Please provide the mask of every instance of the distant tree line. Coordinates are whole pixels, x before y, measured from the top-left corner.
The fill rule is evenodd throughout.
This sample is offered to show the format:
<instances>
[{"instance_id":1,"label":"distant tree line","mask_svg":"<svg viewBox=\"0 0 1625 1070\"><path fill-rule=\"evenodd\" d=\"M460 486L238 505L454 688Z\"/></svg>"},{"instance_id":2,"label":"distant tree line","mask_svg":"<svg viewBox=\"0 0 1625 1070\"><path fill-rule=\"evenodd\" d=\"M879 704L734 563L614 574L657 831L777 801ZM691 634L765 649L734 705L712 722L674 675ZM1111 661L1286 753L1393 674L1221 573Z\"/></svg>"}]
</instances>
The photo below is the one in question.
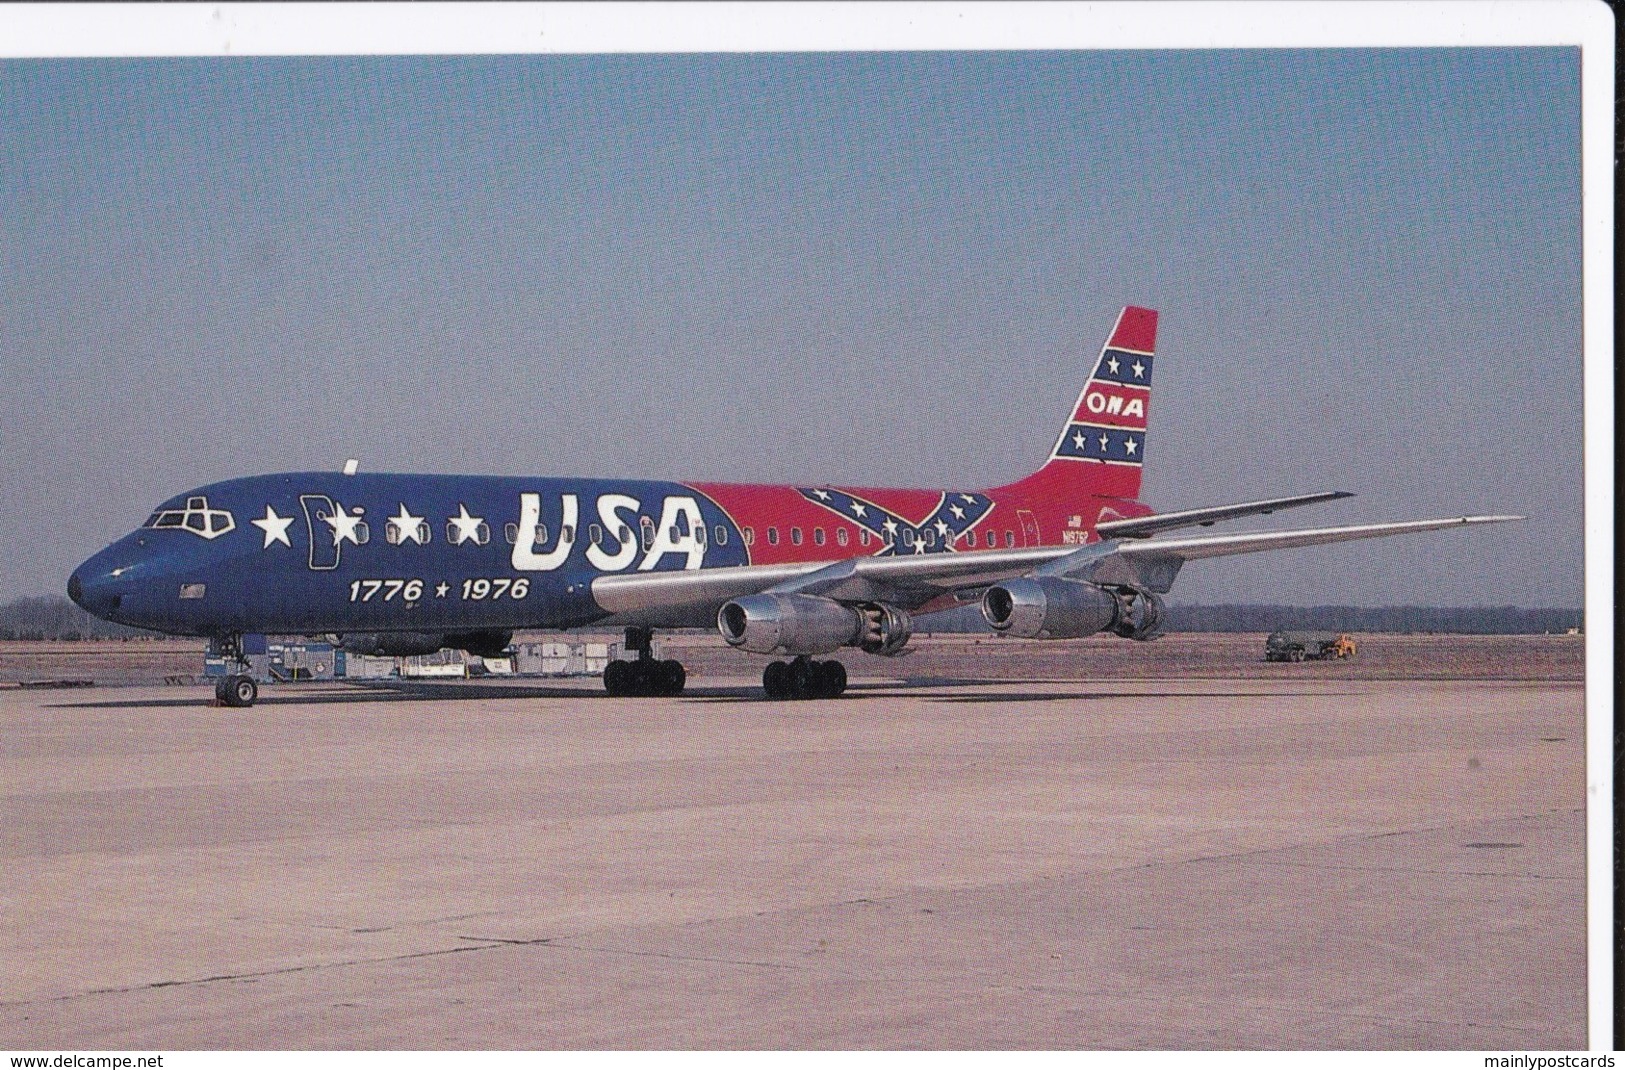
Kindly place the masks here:
<instances>
[{"instance_id":1,"label":"distant tree line","mask_svg":"<svg viewBox=\"0 0 1625 1070\"><path fill-rule=\"evenodd\" d=\"M150 637L156 633L111 623L95 618L67 599L59 596L39 596L19 599L0 605L0 640L65 640Z\"/></svg>"},{"instance_id":2,"label":"distant tree line","mask_svg":"<svg viewBox=\"0 0 1625 1070\"><path fill-rule=\"evenodd\" d=\"M1268 632L1282 629L1382 633L1522 634L1560 633L1583 625L1583 610L1554 608L1390 606L1378 607L1328 606L1234 605L1169 606L1169 630L1196 632Z\"/></svg>"},{"instance_id":3,"label":"distant tree line","mask_svg":"<svg viewBox=\"0 0 1625 1070\"><path fill-rule=\"evenodd\" d=\"M1282 629L1377 633L1511 634L1558 634L1583 625L1583 610L1555 608L1390 606L1382 607L1324 606L1307 607L1257 604L1188 605L1169 604L1164 627L1170 632L1221 632L1266 633ZM970 606L921 619L916 625L921 632L982 632L988 630L977 606Z\"/></svg>"},{"instance_id":4,"label":"distant tree line","mask_svg":"<svg viewBox=\"0 0 1625 1070\"><path fill-rule=\"evenodd\" d=\"M1419 606L1364 607L1336 606L1301 607L1277 605L1230 604L1226 605L1169 605L1166 626L1168 631L1265 633L1281 629L1389 633L1506 634L1561 633L1584 624L1582 609L1499 607L1448 608ZM0 605L0 640L62 640L149 637L156 633L97 620L61 596L22 598ZM983 632L988 630L977 607L970 606L920 619L918 627L921 632Z\"/></svg>"}]
</instances>

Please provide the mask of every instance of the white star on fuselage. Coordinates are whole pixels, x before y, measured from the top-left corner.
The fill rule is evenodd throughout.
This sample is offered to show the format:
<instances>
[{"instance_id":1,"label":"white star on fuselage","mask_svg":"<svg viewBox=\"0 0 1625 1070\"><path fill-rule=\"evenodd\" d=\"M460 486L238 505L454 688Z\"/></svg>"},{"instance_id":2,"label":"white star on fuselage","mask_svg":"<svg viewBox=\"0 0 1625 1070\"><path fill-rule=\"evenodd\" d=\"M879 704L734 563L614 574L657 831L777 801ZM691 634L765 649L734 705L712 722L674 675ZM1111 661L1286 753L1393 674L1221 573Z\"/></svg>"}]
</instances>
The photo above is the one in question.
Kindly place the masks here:
<instances>
[{"instance_id":1,"label":"white star on fuselage","mask_svg":"<svg viewBox=\"0 0 1625 1070\"><path fill-rule=\"evenodd\" d=\"M1077 448L1081 449L1085 447L1085 438L1081 431L1075 433L1073 437L1074 442Z\"/></svg>"},{"instance_id":2,"label":"white star on fuselage","mask_svg":"<svg viewBox=\"0 0 1625 1070\"><path fill-rule=\"evenodd\" d=\"M977 501L976 496L969 494L962 494L959 496L962 501L973 504Z\"/></svg>"},{"instance_id":3,"label":"white star on fuselage","mask_svg":"<svg viewBox=\"0 0 1625 1070\"><path fill-rule=\"evenodd\" d=\"M965 514L962 507L956 505L950 507L950 512L958 519L963 519Z\"/></svg>"},{"instance_id":4,"label":"white star on fuselage","mask_svg":"<svg viewBox=\"0 0 1625 1070\"><path fill-rule=\"evenodd\" d=\"M472 541L478 543L478 526L483 522L483 518L472 516L467 512L466 505L459 503L459 516L448 518L449 522L455 527L456 531L453 541L453 545L460 545L465 542Z\"/></svg>"},{"instance_id":5,"label":"white star on fuselage","mask_svg":"<svg viewBox=\"0 0 1625 1070\"><path fill-rule=\"evenodd\" d=\"M450 588L448 584L444 582L439 583L435 589L437 598L441 598L445 597Z\"/></svg>"},{"instance_id":6,"label":"white star on fuselage","mask_svg":"<svg viewBox=\"0 0 1625 1070\"><path fill-rule=\"evenodd\" d=\"M883 524L883 528L889 535L895 535L898 530L898 524L893 520L888 518Z\"/></svg>"},{"instance_id":7,"label":"white star on fuselage","mask_svg":"<svg viewBox=\"0 0 1625 1070\"><path fill-rule=\"evenodd\" d=\"M409 513L406 506L402 502L399 515L389 518L390 522L394 524L399 534L399 542L403 545L408 539L420 545L424 542L420 528L424 518L414 516Z\"/></svg>"},{"instance_id":8,"label":"white star on fuselage","mask_svg":"<svg viewBox=\"0 0 1625 1070\"><path fill-rule=\"evenodd\" d=\"M1136 451L1137 445L1136 441L1132 437L1126 438L1125 448L1128 455L1134 455Z\"/></svg>"},{"instance_id":9,"label":"white star on fuselage","mask_svg":"<svg viewBox=\"0 0 1625 1070\"><path fill-rule=\"evenodd\" d=\"M866 509L864 505L855 501L850 504L855 516L861 517L866 516Z\"/></svg>"},{"instance_id":10,"label":"white star on fuselage","mask_svg":"<svg viewBox=\"0 0 1625 1070\"><path fill-rule=\"evenodd\" d=\"M1103 433L1099 438L1100 446L1103 452L1107 449L1109 440L1107 435Z\"/></svg>"},{"instance_id":11,"label":"white star on fuselage","mask_svg":"<svg viewBox=\"0 0 1625 1070\"><path fill-rule=\"evenodd\" d=\"M324 518L333 530L334 545L338 546L346 539L355 544L359 545L360 541L356 530L362 518L358 515L351 516L340 505L335 513Z\"/></svg>"},{"instance_id":12,"label":"white star on fuselage","mask_svg":"<svg viewBox=\"0 0 1625 1070\"><path fill-rule=\"evenodd\" d=\"M816 489L812 492L821 500L826 501L830 500L830 495L827 491L820 489Z\"/></svg>"},{"instance_id":13,"label":"white star on fuselage","mask_svg":"<svg viewBox=\"0 0 1625 1070\"><path fill-rule=\"evenodd\" d=\"M250 523L264 531L264 541L262 549L269 548L275 541L291 548L291 541L287 532L294 518L290 516L286 518L278 516L272 507L267 505L264 519L251 520Z\"/></svg>"},{"instance_id":14,"label":"white star on fuselage","mask_svg":"<svg viewBox=\"0 0 1625 1070\"><path fill-rule=\"evenodd\" d=\"M1137 360L1131 367L1136 378L1143 378L1144 367L1143 363Z\"/></svg>"},{"instance_id":15,"label":"white star on fuselage","mask_svg":"<svg viewBox=\"0 0 1625 1070\"><path fill-rule=\"evenodd\" d=\"M1117 358L1113 357L1108 360L1107 365L1111 373L1115 375L1119 371L1120 363Z\"/></svg>"},{"instance_id":16,"label":"white star on fuselage","mask_svg":"<svg viewBox=\"0 0 1625 1070\"><path fill-rule=\"evenodd\" d=\"M943 521L939 520L934 526L941 535L946 539L949 533L949 526Z\"/></svg>"}]
</instances>

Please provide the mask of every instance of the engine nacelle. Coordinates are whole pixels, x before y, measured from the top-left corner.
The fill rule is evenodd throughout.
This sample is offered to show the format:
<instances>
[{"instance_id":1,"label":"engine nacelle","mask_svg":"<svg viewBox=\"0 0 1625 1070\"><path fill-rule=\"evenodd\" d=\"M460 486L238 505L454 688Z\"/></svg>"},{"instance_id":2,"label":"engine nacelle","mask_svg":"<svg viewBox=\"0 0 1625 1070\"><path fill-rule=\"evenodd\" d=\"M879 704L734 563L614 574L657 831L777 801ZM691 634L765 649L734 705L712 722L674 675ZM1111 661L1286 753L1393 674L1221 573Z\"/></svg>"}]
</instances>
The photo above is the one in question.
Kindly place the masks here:
<instances>
[{"instance_id":1,"label":"engine nacelle","mask_svg":"<svg viewBox=\"0 0 1625 1070\"><path fill-rule=\"evenodd\" d=\"M869 603L858 607L863 619L863 628L857 644L863 652L884 656L894 656L902 652L913 633L912 618L906 611L885 603Z\"/></svg>"},{"instance_id":2,"label":"engine nacelle","mask_svg":"<svg viewBox=\"0 0 1625 1070\"><path fill-rule=\"evenodd\" d=\"M1052 577L1014 579L994 586L985 591L981 606L984 618L995 631L1024 638L1060 639L1082 637L1109 629L1118 636L1141 642L1161 637L1165 606L1159 595L1137 587L1104 587L1086 582Z\"/></svg>"},{"instance_id":3,"label":"engine nacelle","mask_svg":"<svg viewBox=\"0 0 1625 1070\"><path fill-rule=\"evenodd\" d=\"M464 632L442 633L412 632L350 633L333 636L335 645L348 652L369 656L402 657L432 654L444 648L460 649L479 657L493 658L502 656L511 641L512 632L505 630L479 630Z\"/></svg>"},{"instance_id":4,"label":"engine nacelle","mask_svg":"<svg viewBox=\"0 0 1625 1070\"><path fill-rule=\"evenodd\" d=\"M1114 633L1122 637L1138 641L1149 641L1161 637L1165 606L1163 600L1155 593L1137 588L1126 588L1119 593L1119 618L1113 627Z\"/></svg>"},{"instance_id":5,"label":"engine nacelle","mask_svg":"<svg viewBox=\"0 0 1625 1070\"><path fill-rule=\"evenodd\" d=\"M996 632L1024 638L1060 639L1082 637L1114 627L1119 621L1120 601L1112 592L1094 584L1051 577L1023 577L994 585L985 592L981 604L983 617Z\"/></svg>"},{"instance_id":6,"label":"engine nacelle","mask_svg":"<svg viewBox=\"0 0 1625 1070\"><path fill-rule=\"evenodd\" d=\"M863 635L865 622L860 611L825 598L803 595L756 594L735 599L722 606L718 615L718 627L722 636L731 646L755 653L796 655L828 653L841 647L858 643Z\"/></svg>"}]
</instances>

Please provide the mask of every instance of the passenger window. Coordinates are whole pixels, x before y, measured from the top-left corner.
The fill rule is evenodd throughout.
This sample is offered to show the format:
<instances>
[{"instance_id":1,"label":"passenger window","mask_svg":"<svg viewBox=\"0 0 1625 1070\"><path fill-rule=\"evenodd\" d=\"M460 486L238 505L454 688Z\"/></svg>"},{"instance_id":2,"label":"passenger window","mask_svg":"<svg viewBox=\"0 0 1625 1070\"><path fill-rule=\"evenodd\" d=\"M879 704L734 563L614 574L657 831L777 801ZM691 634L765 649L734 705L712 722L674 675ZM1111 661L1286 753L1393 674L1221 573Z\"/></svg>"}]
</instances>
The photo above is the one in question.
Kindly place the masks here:
<instances>
[{"instance_id":1,"label":"passenger window","mask_svg":"<svg viewBox=\"0 0 1625 1070\"><path fill-rule=\"evenodd\" d=\"M936 546L936 532L934 528L928 528L923 533L923 539L926 546L929 548Z\"/></svg>"},{"instance_id":2,"label":"passenger window","mask_svg":"<svg viewBox=\"0 0 1625 1070\"><path fill-rule=\"evenodd\" d=\"M504 533L505 541L510 545L516 544L518 532L517 524L513 523L507 523L504 527Z\"/></svg>"},{"instance_id":3,"label":"passenger window","mask_svg":"<svg viewBox=\"0 0 1625 1070\"><path fill-rule=\"evenodd\" d=\"M598 543L602 541L603 537L603 531L599 524L592 524L589 529L589 541L593 543Z\"/></svg>"},{"instance_id":4,"label":"passenger window","mask_svg":"<svg viewBox=\"0 0 1625 1070\"><path fill-rule=\"evenodd\" d=\"M707 531L702 524L695 527L694 532L694 536L695 540L700 547L705 548L707 541Z\"/></svg>"},{"instance_id":5,"label":"passenger window","mask_svg":"<svg viewBox=\"0 0 1625 1070\"><path fill-rule=\"evenodd\" d=\"M669 529L669 541L674 544L678 543L681 538L679 527L674 524Z\"/></svg>"},{"instance_id":6,"label":"passenger window","mask_svg":"<svg viewBox=\"0 0 1625 1070\"><path fill-rule=\"evenodd\" d=\"M866 528L860 531L859 537L860 543L863 547L868 547L870 544L871 537L870 533Z\"/></svg>"},{"instance_id":7,"label":"passenger window","mask_svg":"<svg viewBox=\"0 0 1625 1070\"><path fill-rule=\"evenodd\" d=\"M540 523L535 526L533 533L533 543L537 546L542 546L546 544L548 540L548 529L546 525Z\"/></svg>"},{"instance_id":8,"label":"passenger window","mask_svg":"<svg viewBox=\"0 0 1625 1070\"><path fill-rule=\"evenodd\" d=\"M629 526L623 524L619 528L618 534L620 543L624 545L630 545L634 540L633 534Z\"/></svg>"},{"instance_id":9,"label":"passenger window","mask_svg":"<svg viewBox=\"0 0 1625 1070\"><path fill-rule=\"evenodd\" d=\"M988 548L994 548L996 545L996 533L991 530L987 530L985 537L985 543Z\"/></svg>"},{"instance_id":10,"label":"passenger window","mask_svg":"<svg viewBox=\"0 0 1625 1070\"><path fill-rule=\"evenodd\" d=\"M836 541L839 546L844 547L848 545L849 541L849 535L846 529L842 528L837 530L836 535Z\"/></svg>"},{"instance_id":11,"label":"passenger window","mask_svg":"<svg viewBox=\"0 0 1625 1070\"><path fill-rule=\"evenodd\" d=\"M476 531L476 541L478 545L483 546L489 543L490 539L490 529L488 524L482 520L477 526Z\"/></svg>"},{"instance_id":12,"label":"passenger window","mask_svg":"<svg viewBox=\"0 0 1625 1070\"><path fill-rule=\"evenodd\" d=\"M355 537L357 545L363 545L369 542L370 538L370 527L365 521L357 522L355 529Z\"/></svg>"},{"instance_id":13,"label":"passenger window","mask_svg":"<svg viewBox=\"0 0 1625 1070\"><path fill-rule=\"evenodd\" d=\"M720 524L715 526L715 543L719 546L723 546L727 544L727 528Z\"/></svg>"},{"instance_id":14,"label":"passenger window","mask_svg":"<svg viewBox=\"0 0 1625 1070\"><path fill-rule=\"evenodd\" d=\"M426 521L420 521L417 528L418 541L422 544L428 544L431 540L432 535L431 530Z\"/></svg>"},{"instance_id":15,"label":"passenger window","mask_svg":"<svg viewBox=\"0 0 1625 1070\"><path fill-rule=\"evenodd\" d=\"M779 540L778 529L774 526L770 526L767 530L767 541L769 545L777 545Z\"/></svg>"},{"instance_id":16,"label":"passenger window","mask_svg":"<svg viewBox=\"0 0 1625 1070\"><path fill-rule=\"evenodd\" d=\"M645 552L652 550L655 540L655 530L654 523L649 517L640 517L640 527L642 546Z\"/></svg>"},{"instance_id":17,"label":"passenger window","mask_svg":"<svg viewBox=\"0 0 1625 1070\"><path fill-rule=\"evenodd\" d=\"M904 546L912 547L914 544L914 531L910 528L905 528L902 532L902 539Z\"/></svg>"},{"instance_id":18,"label":"passenger window","mask_svg":"<svg viewBox=\"0 0 1625 1070\"><path fill-rule=\"evenodd\" d=\"M825 532L823 528L819 527L814 529L813 538L815 545L822 546L825 544Z\"/></svg>"},{"instance_id":19,"label":"passenger window","mask_svg":"<svg viewBox=\"0 0 1625 1070\"><path fill-rule=\"evenodd\" d=\"M750 546L754 545L755 537L754 529L750 526L743 529L742 535L746 546Z\"/></svg>"},{"instance_id":20,"label":"passenger window","mask_svg":"<svg viewBox=\"0 0 1625 1070\"><path fill-rule=\"evenodd\" d=\"M793 545L800 546L803 540L802 531L799 527L792 527L791 532L791 541Z\"/></svg>"},{"instance_id":21,"label":"passenger window","mask_svg":"<svg viewBox=\"0 0 1625 1070\"><path fill-rule=\"evenodd\" d=\"M1015 538L1012 530L1006 530L1005 535L1005 540L1007 548L1014 548L1015 544Z\"/></svg>"},{"instance_id":22,"label":"passenger window","mask_svg":"<svg viewBox=\"0 0 1625 1070\"><path fill-rule=\"evenodd\" d=\"M560 538L561 543L573 543L575 538L575 530L573 526L565 525L561 527Z\"/></svg>"}]
</instances>

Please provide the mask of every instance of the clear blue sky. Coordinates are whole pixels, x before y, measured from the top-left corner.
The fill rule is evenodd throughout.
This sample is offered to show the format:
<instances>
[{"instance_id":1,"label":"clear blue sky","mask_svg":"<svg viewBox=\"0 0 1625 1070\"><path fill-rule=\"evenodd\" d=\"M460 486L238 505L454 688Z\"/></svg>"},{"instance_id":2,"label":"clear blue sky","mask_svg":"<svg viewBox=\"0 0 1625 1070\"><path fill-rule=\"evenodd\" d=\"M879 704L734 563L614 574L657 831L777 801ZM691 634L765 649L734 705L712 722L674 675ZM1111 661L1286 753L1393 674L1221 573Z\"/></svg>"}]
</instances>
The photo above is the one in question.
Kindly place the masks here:
<instances>
[{"instance_id":1,"label":"clear blue sky","mask_svg":"<svg viewBox=\"0 0 1625 1070\"><path fill-rule=\"evenodd\" d=\"M1145 499L1165 510L1328 488L1359 492L1353 502L1280 518L1281 526L1493 512L1530 513L1525 525L1192 564L1173 590L1178 602L1581 604L1579 52L1570 49L453 58L0 61L0 599L61 591L72 565L139 522L159 499L210 480L263 471L336 467L353 455L369 470L602 475L968 487L1017 478L1044 456L1118 307L1141 302L1163 312Z\"/></svg>"}]
</instances>

